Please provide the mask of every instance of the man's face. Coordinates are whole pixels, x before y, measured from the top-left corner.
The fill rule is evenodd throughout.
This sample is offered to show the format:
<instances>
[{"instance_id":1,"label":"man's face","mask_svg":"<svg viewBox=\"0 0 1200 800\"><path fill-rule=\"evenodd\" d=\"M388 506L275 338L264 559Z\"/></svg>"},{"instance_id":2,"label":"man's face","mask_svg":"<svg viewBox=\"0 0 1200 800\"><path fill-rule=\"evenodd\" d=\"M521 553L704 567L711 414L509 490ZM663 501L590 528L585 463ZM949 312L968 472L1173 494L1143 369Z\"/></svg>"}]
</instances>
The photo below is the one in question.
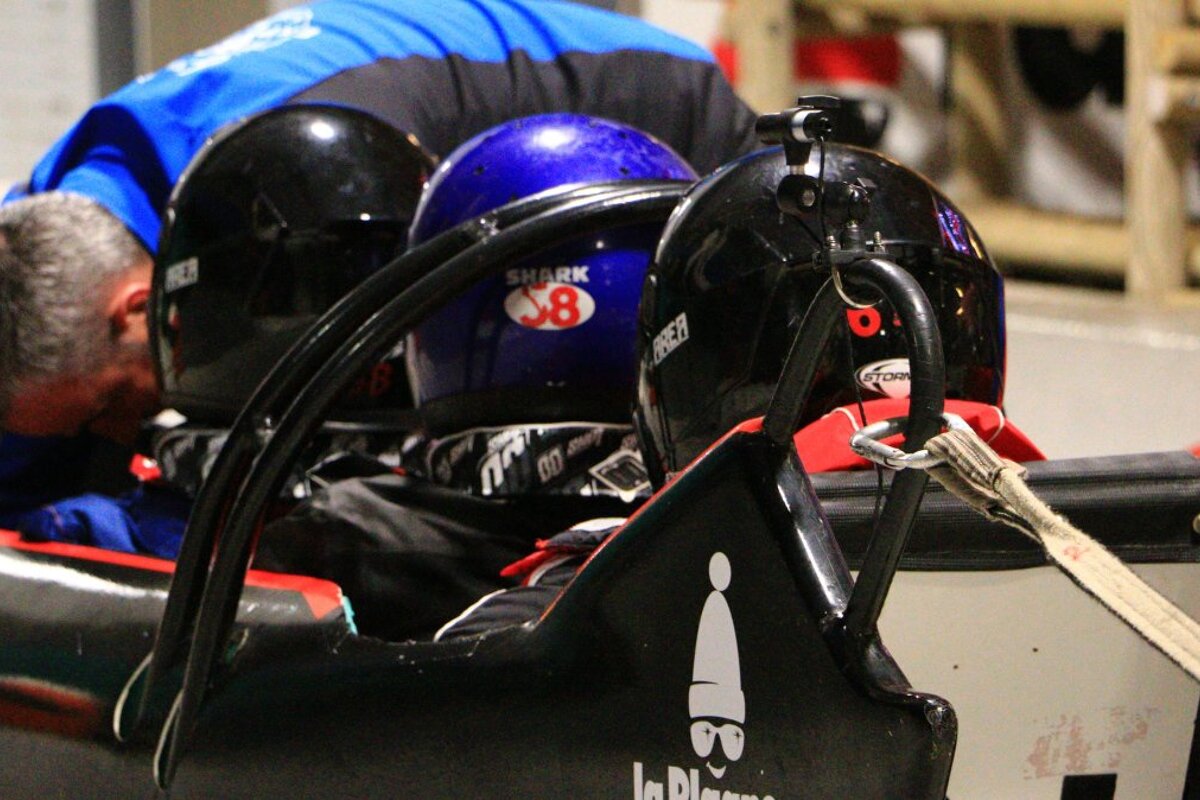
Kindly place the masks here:
<instances>
[{"instance_id":1,"label":"man's face","mask_svg":"<svg viewBox=\"0 0 1200 800\"><path fill-rule=\"evenodd\" d=\"M141 420L158 409L158 392L147 353L143 358L123 358L88 375L64 377L28 383L19 388L3 422L4 429L18 434L34 436L73 435L86 429L127 444L135 437Z\"/></svg>"},{"instance_id":2,"label":"man's face","mask_svg":"<svg viewBox=\"0 0 1200 800\"><path fill-rule=\"evenodd\" d=\"M18 391L4 420L4 428L14 433L33 436L71 435L79 432L104 410L107 391L89 376L74 376L57 378L26 384Z\"/></svg>"},{"instance_id":3,"label":"man's face","mask_svg":"<svg viewBox=\"0 0 1200 800\"><path fill-rule=\"evenodd\" d=\"M114 286L106 300L105 311L112 333L111 348L105 361L86 373L25 382L19 385L8 412L3 419L3 428L17 434L35 436L74 435L86 430L125 444L132 444L140 428L142 420L160 410L158 388L149 351L147 306L153 262L147 253L143 253Z\"/></svg>"}]
</instances>

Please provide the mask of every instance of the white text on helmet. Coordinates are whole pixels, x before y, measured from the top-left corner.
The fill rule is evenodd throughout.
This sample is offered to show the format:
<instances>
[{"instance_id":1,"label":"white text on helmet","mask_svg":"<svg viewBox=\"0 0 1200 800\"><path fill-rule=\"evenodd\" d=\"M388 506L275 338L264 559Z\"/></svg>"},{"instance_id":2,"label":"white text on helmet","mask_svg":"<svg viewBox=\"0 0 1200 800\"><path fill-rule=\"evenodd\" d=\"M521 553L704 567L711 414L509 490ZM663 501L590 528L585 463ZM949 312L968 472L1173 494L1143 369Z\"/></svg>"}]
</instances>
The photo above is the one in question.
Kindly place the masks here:
<instances>
[{"instance_id":1,"label":"white text on helmet","mask_svg":"<svg viewBox=\"0 0 1200 800\"><path fill-rule=\"evenodd\" d=\"M911 370L908 358L892 358L873 362L858 369L856 373L857 382L861 387L887 396L894 399L910 396Z\"/></svg>"},{"instance_id":2,"label":"white text on helmet","mask_svg":"<svg viewBox=\"0 0 1200 800\"><path fill-rule=\"evenodd\" d=\"M574 283L589 283L588 266L561 266L557 267L524 268L506 270L506 285L511 286L523 285L543 282Z\"/></svg>"},{"instance_id":3,"label":"white text on helmet","mask_svg":"<svg viewBox=\"0 0 1200 800\"><path fill-rule=\"evenodd\" d=\"M199 282L199 262L197 257L192 257L168 266L165 273L164 288L165 293L170 293L195 284Z\"/></svg>"},{"instance_id":4,"label":"white text on helmet","mask_svg":"<svg viewBox=\"0 0 1200 800\"><path fill-rule=\"evenodd\" d=\"M604 428L595 428L571 439L567 443L566 454L568 458L572 458L589 449L597 447L601 445L603 441Z\"/></svg>"},{"instance_id":5,"label":"white text on helmet","mask_svg":"<svg viewBox=\"0 0 1200 800\"><path fill-rule=\"evenodd\" d=\"M653 360L655 367L677 347L687 341L689 337L688 321L685 313L680 313L675 319L670 322L653 338Z\"/></svg>"}]
</instances>

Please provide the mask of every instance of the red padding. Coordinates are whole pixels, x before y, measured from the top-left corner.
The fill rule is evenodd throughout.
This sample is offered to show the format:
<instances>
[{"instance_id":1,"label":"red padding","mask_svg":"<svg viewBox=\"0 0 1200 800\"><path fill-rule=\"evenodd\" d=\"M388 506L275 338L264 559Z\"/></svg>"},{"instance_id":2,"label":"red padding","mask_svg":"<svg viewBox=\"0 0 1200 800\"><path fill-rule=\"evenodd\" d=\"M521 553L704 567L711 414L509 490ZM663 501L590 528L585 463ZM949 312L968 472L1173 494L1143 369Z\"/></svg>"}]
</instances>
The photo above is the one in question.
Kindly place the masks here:
<instances>
[{"instance_id":1,"label":"red padding","mask_svg":"<svg viewBox=\"0 0 1200 800\"><path fill-rule=\"evenodd\" d=\"M84 690L36 678L18 675L0 675L0 725L9 726L79 738L93 737L101 733L107 721L104 704L94 695Z\"/></svg>"},{"instance_id":2,"label":"red padding","mask_svg":"<svg viewBox=\"0 0 1200 800\"><path fill-rule=\"evenodd\" d=\"M809 473L843 470L866 469L872 465L849 449L849 437L863 424L855 404L838 408L806 426L796 433L794 440L803 465ZM944 409L961 417L1001 456L1017 462L1045 460L1045 456L1029 438L1007 419L999 408L983 403L947 399ZM870 400L863 403L868 424L891 418L908 416L908 398ZM902 434L886 440L888 444L897 445L903 440Z\"/></svg>"},{"instance_id":3,"label":"red padding","mask_svg":"<svg viewBox=\"0 0 1200 800\"><path fill-rule=\"evenodd\" d=\"M175 566L172 561L151 556L106 550L92 546L58 542L32 542L23 540L18 532L0 529L0 546L59 557L111 564L137 569L172 574ZM248 570L246 584L258 588L299 593L303 596L315 619L321 619L342 606L342 592L338 585L330 581L312 577L253 570Z\"/></svg>"}]
</instances>

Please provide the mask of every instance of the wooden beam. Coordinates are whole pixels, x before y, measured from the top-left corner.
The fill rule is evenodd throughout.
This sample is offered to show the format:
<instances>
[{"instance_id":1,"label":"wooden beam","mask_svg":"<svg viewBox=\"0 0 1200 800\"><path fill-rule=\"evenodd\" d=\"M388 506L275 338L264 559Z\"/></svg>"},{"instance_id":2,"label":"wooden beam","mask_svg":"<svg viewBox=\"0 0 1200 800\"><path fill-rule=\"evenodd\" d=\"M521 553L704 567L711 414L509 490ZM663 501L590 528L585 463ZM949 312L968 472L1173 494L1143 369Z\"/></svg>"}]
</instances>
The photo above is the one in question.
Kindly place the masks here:
<instances>
[{"instance_id":1,"label":"wooden beam","mask_svg":"<svg viewBox=\"0 0 1200 800\"><path fill-rule=\"evenodd\" d=\"M1187 27L1165 30L1159 34L1158 42L1154 50L1154 67L1161 73L1176 73L1195 74L1200 73L1200 29Z\"/></svg>"},{"instance_id":2,"label":"wooden beam","mask_svg":"<svg viewBox=\"0 0 1200 800\"><path fill-rule=\"evenodd\" d=\"M998 260L1071 270L1090 271L1113 276L1123 276L1128 260L1128 237L1122 221L1088 218L1067 214L1041 211L1021 204L988 198L962 204L963 211L975 226L992 256Z\"/></svg>"},{"instance_id":3,"label":"wooden beam","mask_svg":"<svg viewBox=\"0 0 1200 800\"><path fill-rule=\"evenodd\" d=\"M956 187L956 197L965 198L982 195L1000 196L1008 194L1009 184L1007 163L1010 159L1010 122L1006 109L1006 93L1002 85L1005 35L1001 26L985 23L961 23L951 27L950 50L952 104L948 122L954 174L950 181Z\"/></svg>"},{"instance_id":4,"label":"wooden beam","mask_svg":"<svg viewBox=\"0 0 1200 800\"><path fill-rule=\"evenodd\" d=\"M1134 296L1158 301L1186 284L1187 214L1184 175L1192 156L1189 132L1177 126L1163 124L1165 79L1156 72L1153 52L1163 33L1178 28L1185 22L1183 0L1129 0L1126 34L1126 116L1125 197L1129 244L1129 261L1125 291Z\"/></svg>"},{"instance_id":5,"label":"wooden beam","mask_svg":"<svg viewBox=\"0 0 1200 800\"><path fill-rule=\"evenodd\" d=\"M1057 212L1042 211L1013 201L985 197L960 203L962 210L975 226L991 255L999 261L1045 266L1068 271L1090 272L1117 277L1124 275L1129 259L1129 232L1122 220L1096 218ZM1190 225L1185 234L1188 270L1191 275L1200 278L1200 225Z\"/></svg>"},{"instance_id":6,"label":"wooden beam","mask_svg":"<svg viewBox=\"0 0 1200 800\"><path fill-rule=\"evenodd\" d=\"M1195 127L1200 125L1200 76L1168 76L1152 75L1147 79L1145 112L1153 123Z\"/></svg>"},{"instance_id":7,"label":"wooden beam","mask_svg":"<svg viewBox=\"0 0 1200 800\"><path fill-rule=\"evenodd\" d=\"M793 60L794 27L792 0L734 0L727 8L726 24L732 41L738 49L738 68L737 91L746 103L758 111L776 111L794 105L796 99L792 66Z\"/></svg>"}]
</instances>

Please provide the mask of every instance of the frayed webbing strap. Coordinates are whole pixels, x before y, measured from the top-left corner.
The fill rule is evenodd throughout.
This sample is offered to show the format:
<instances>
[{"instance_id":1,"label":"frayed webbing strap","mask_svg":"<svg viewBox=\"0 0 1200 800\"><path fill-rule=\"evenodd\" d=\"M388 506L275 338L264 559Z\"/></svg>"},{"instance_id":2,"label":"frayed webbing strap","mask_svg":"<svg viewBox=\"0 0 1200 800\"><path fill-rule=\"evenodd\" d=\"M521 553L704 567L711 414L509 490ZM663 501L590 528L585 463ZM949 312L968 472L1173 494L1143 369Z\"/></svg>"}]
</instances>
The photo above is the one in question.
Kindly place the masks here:
<instances>
[{"instance_id":1,"label":"frayed webbing strap","mask_svg":"<svg viewBox=\"0 0 1200 800\"><path fill-rule=\"evenodd\" d=\"M951 430L927 441L928 452L944 460L927 471L948 490L989 519L1003 521L1039 542L1050 559L1082 588L1195 679L1200 682L1200 624L1143 581L1109 550L1054 512L1027 487L1021 466L998 456L974 431Z\"/></svg>"}]
</instances>

